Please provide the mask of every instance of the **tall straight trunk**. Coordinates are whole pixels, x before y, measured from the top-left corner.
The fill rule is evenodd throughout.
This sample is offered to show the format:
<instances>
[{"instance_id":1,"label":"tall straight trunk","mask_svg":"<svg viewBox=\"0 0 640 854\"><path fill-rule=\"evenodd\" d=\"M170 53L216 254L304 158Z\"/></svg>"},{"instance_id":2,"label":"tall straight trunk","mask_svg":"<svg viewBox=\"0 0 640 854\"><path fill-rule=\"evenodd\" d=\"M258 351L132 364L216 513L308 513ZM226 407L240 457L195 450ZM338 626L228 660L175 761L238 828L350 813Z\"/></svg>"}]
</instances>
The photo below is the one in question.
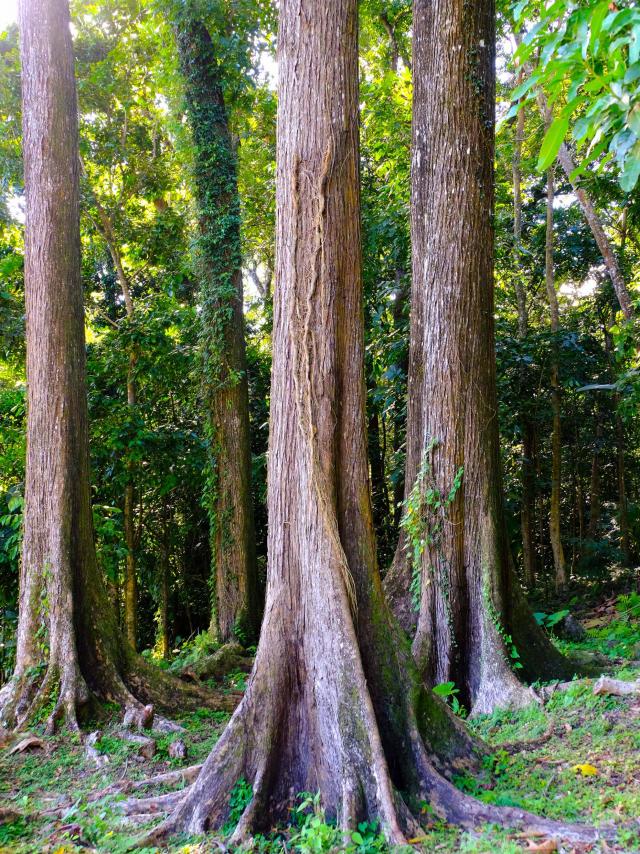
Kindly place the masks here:
<instances>
[{"instance_id":1,"label":"tall straight trunk","mask_svg":"<svg viewBox=\"0 0 640 854\"><path fill-rule=\"evenodd\" d=\"M220 706L221 697L194 687L187 689L151 668L134 655L120 635L96 560L90 496L83 296L80 262L78 134L73 54L67 0L21 0L19 11L21 42L23 110L23 147L26 203L25 257L28 403L24 538L21 568L16 663L12 679L0 690L0 723L4 726L28 726L51 706L46 726L51 731L60 720L77 730L77 709L88 701L91 692L126 706L129 722L147 725L153 716L153 706L144 706L135 696L164 704ZM228 708L234 705L225 697L222 703Z\"/></svg>"},{"instance_id":2,"label":"tall straight trunk","mask_svg":"<svg viewBox=\"0 0 640 854\"><path fill-rule=\"evenodd\" d=\"M621 399L620 393L615 392L613 398L615 429L616 459L616 467L618 494L618 525L620 533L620 543L624 564L629 567L632 559L625 467L625 436L624 425L619 411ZM614 347L612 337L606 322L603 329L604 333L605 345L612 381L615 381ZM626 206L623 213L623 232L621 245L623 249L626 236Z\"/></svg>"},{"instance_id":3,"label":"tall straight trunk","mask_svg":"<svg viewBox=\"0 0 640 854\"><path fill-rule=\"evenodd\" d=\"M454 681L477 713L502 704L530 701L512 666L520 664L518 674L531 679L573 671L537 626L514 577L504 515L498 434L493 289L493 163L494 151L495 35L492 3L448 2L415 3L413 27L414 104L413 108L412 219L413 270L406 481L407 521L413 563L403 571L405 578L418 571L421 579L421 602L413 650L421 672L433 683ZM520 658L512 660L514 645Z\"/></svg>"},{"instance_id":4,"label":"tall straight trunk","mask_svg":"<svg viewBox=\"0 0 640 854\"><path fill-rule=\"evenodd\" d=\"M358 171L357 0L284 0L280 3L277 180L276 277L273 341L274 351L269 459L269 556L265 616L254 667L244 698L192 787L171 797L175 812L139 844L154 844L173 831L196 833L220 827L229 816L231 792L237 779L245 778L253 794L237 824L228 847L289 816L295 792L317 792L328 817L350 832L362 821L376 821L391 846L422 833L416 817L423 797L446 820L477 827L484 821L550 825L518 810L483 805L456 789L444 776L452 772L454 755L462 768L473 756L473 745L444 705L419 683L409 653L386 607L377 566L367 461Z\"/></svg>"},{"instance_id":5,"label":"tall straight trunk","mask_svg":"<svg viewBox=\"0 0 640 854\"><path fill-rule=\"evenodd\" d=\"M632 320L635 315L629 291L616 257L614 249L606 233L595 209L592 199L581 184L579 178L572 179L572 174L575 170L576 166L568 146L562 142L557 157L557 161L562 168L578 200L590 229L595 240L612 283L625 320ZM538 91L537 100L545 124L549 125L553 117L543 92Z\"/></svg>"},{"instance_id":6,"label":"tall straight trunk","mask_svg":"<svg viewBox=\"0 0 640 854\"><path fill-rule=\"evenodd\" d=\"M170 652L169 611L170 564L169 545L168 520L163 519L159 547L160 601L159 615L161 648L162 656L165 660L169 660Z\"/></svg>"},{"instance_id":7,"label":"tall straight trunk","mask_svg":"<svg viewBox=\"0 0 640 854\"><path fill-rule=\"evenodd\" d=\"M533 468L533 426L526 410L521 422L522 439L521 483L522 487L521 510L521 527L524 581L530 589L535 586L536 568L534 536L535 524L535 482ZM520 340L525 340L528 332L528 312L524 277L525 273L522 261L522 148L525 132L525 116L524 105L517 112L512 168L514 203L514 215L513 238L516 266L516 274L514 280L518 318L518 336ZM520 377L523 388L526 378L526 367L523 362L520 373ZM524 68L518 76L521 83L524 74Z\"/></svg>"},{"instance_id":8,"label":"tall straight trunk","mask_svg":"<svg viewBox=\"0 0 640 854\"><path fill-rule=\"evenodd\" d=\"M593 452L592 450L590 485L589 490L589 519L587 531L587 537L591 540L595 540L599 537L601 510L601 452L602 428L602 416L598 406L595 413L596 423Z\"/></svg>"},{"instance_id":9,"label":"tall straight trunk","mask_svg":"<svg viewBox=\"0 0 640 854\"><path fill-rule=\"evenodd\" d=\"M223 642L234 636L245 642L256 639L259 630L260 608L251 489L251 459L247 371L244 335L243 298L236 146L229 128L223 93L223 67L215 53L211 38L194 5L188 3L177 15L176 32L181 69L185 81L187 109L195 147L194 170L200 234L196 249L202 301L201 332L203 382L210 456L206 499L210 517L212 562L213 610L212 626Z\"/></svg>"},{"instance_id":10,"label":"tall straight trunk","mask_svg":"<svg viewBox=\"0 0 640 854\"><path fill-rule=\"evenodd\" d=\"M561 535L561 489L562 467L561 406L561 401L558 374L557 342L555 338L559 331L559 307L555 285L554 266L554 237L553 233L554 219L553 205L554 201L554 173L552 167L547 173L546 233L545 246L545 283L550 314L550 326L554 340L552 344L553 355L550 373L552 416L552 454L551 493L549 515L550 537L554 561L554 573L556 591L563 590L567 584L566 565Z\"/></svg>"},{"instance_id":11,"label":"tall straight trunk","mask_svg":"<svg viewBox=\"0 0 640 854\"><path fill-rule=\"evenodd\" d=\"M125 636L133 649L137 649L137 585L135 515L135 474L133 462L128 454L125 462L126 476L124 496L123 523L127 552L125 560L124 591L124 620ZM128 323L132 325L135 321L135 309L131 285L124 268L121 252L118 246L111 219L95 193L92 193L98 217L96 224L108 248L116 273L116 278L122 294ZM135 374L138 360L138 353L136 347L132 346L129 353L126 380L127 404L131 421L133 421L137 407L137 391ZM81 165L82 173L87 176Z\"/></svg>"}]
</instances>

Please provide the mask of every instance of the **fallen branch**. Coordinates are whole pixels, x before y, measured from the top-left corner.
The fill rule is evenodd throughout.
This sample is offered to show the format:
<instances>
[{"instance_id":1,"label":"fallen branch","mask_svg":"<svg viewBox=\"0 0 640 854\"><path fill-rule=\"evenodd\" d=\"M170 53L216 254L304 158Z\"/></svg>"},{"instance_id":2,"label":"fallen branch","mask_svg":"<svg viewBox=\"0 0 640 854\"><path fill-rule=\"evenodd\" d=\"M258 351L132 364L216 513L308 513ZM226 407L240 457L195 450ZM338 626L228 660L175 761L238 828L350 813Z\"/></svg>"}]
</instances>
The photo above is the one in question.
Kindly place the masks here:
<instances>
[{"instance_id":1,"label":"fallen branch","mask_svg":"<svg viewBox=\"0 0 640 854\"><path fill-rule=\"evenodd\" d=\"M619 696L640 695L640 679L630 682L603 676L601 676L594 685L593 692L596 695L615 695Z\"/></svg>"}]
</instances>

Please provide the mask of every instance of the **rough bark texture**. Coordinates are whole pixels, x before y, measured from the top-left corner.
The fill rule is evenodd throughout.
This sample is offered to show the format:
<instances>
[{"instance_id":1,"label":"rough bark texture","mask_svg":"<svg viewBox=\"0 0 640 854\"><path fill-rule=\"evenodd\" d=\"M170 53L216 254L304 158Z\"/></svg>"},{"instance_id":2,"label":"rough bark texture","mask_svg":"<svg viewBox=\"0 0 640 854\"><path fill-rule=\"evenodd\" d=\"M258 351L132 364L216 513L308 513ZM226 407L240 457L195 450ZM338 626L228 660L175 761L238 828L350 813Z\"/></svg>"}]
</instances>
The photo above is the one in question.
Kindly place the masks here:
<instances>
[{"instance_id":1,"label":"rough bark texture","mask_svg":"<svg viewBox=\"0 0 640 854\"><path fill-rule=\"evenodd\" d=\"M324 809L346 829L363 820L379 821L389 843L401 843L420 828L409 806L427 798L438 814L471 827L496 818L519 825L540 821L518 810L497 811L457 791L444 775L472 760L475 747L444 705L417 681L411 658L386 609L376 563L366 449L362 303L360 274L357 127L357 0L282 0L280 6L277 183L277 260L269 478L269 566L265 615L255 666L243 700L190 790L127 806L128 812L175 808L171 816L142 842L147 845L174 831L200 832L219 827L228 815L230 791L241 776L252 785L253 795L230 840L231 847L244 837L288 817L295 792L319 792Z\"/></svg>"},{"instance_id":2,"label":"rough bark texture","mask_svg":"<svg viewBox=\"0 0 640 854\"><path fill-rule=\"evenodd\" d=\"M77 709L88 701L91 692L127 707L127 719L134 724L149 724L154 707L142 705L153 701L166 708L187 704L234 708L237 697L221 697L190 686L184 686L142 662L120 636L96 561L90 498L83 299L80 266L78 133L73 58L67 0L24 0L19 5L23 91L23 143L26 199L25 278L27 344L28 416L23 556L21 564L16 664L12 678L0 692L0 724L21 727L45 716L50 731L61 718L70 728L77 729Z\"/></svg>"},{"instance_id":3,"label":"rough bark texture","mask_svg":"<svg viewBox=\"0 0 640 854\"><path fill-rule=\"evenodd\" d=\"M245 642L257 638L260 622L260 609L251 488L251 456L249 430L248 388L245 353L239 207L236 166L236 147L229 128L223 93L223 70L216 56L210 35L193 6L187 4L178 17L176 31L180 62L186 88L187 107L195 148L194 168L200 232L197 248L197 258L201 280L203 371L203 383L210 449L210 470L206 495L211 525L212 575L214 616L212 625L222 642L236 637Z\"/></svg>"},{"instance_id":4,"label":"rough bark texture","mask_svg":"<svg viewBox=\"0 0 640 854\"><path fill-rule=\"evenodd\" d=\"M551 493L549 515L549 529L554 562L556 591L562 591L567 585L566 565L561 535L561 487L562 465L561 408L561 401L558 374L557 344L555 340L552 344L553 355L550 373L552 416L552 454ZM552 168L547 173L546 235L545 244L545 283L550 314L550 327L553 335L557 336L559 329L559 305L555 286L554 265L554 215L553 211L554 195L554 174Z\"/></svg>"},{"instance_id":5,"label":"rough bark texture","mask_svg":"<svg viewBox=\"0 0 640 854\"><path fill-rule=\"evenodd\" d=\"M456 2L415 3L413 33L414 107L412 177L412 222L413 276L405 496L420 504L422 531L415 532L410 551L424 538L424 550L418 561L397 555L388 585L399 614L406 613L410 576L417 571L421 579L421 602L413 650L421 672L433 683L454 681L477 713L501 704L525 702L528 695L513 671L513 646L519 654L519 674L534 679L572 671L536 625L513 575L504 518L498 437L493 316L493 284L494 14L492 3ZM448 498L461 468L464 479L452 499Z\"/></svg>"}]
</instances>

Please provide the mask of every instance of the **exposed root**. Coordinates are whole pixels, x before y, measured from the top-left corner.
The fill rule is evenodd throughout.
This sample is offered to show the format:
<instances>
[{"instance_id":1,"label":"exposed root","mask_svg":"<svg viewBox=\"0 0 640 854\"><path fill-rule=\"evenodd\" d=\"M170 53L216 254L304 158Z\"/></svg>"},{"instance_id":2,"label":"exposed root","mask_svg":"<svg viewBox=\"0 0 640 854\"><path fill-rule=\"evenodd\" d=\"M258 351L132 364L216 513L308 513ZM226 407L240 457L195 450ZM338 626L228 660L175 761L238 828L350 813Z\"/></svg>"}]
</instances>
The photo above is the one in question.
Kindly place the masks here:
<instances>
[{"instance_id":1,"label":"exposed root","mask_svg":"<svg viewBox=\"0 0 640 854\"><path fill-rule=\"evenodd\" d=\"M154 797L143 799L129 799L118 803L116 806L126 814L135 814L168 812L178 806L184 799L190 789L186 789L161 795Z\"/></svg>"}]
</instances>

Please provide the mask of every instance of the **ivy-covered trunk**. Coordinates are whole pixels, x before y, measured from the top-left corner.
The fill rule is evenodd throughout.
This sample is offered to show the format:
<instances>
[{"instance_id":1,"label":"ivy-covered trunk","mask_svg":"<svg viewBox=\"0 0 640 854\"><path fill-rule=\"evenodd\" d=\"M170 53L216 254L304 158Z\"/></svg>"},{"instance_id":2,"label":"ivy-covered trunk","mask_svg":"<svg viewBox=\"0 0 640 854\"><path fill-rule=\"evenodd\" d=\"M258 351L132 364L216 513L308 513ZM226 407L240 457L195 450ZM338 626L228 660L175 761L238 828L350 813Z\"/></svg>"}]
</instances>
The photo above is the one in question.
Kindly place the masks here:
<instances>
[{"instance_id":1,"label":"ivy-covered trunk","mask_svg":"<svg viewBox=\"0 0 640 854\"><path fill-rule=\"evenodd\" d=\"M413 67L414 81L411 221L413 260L404 550L396 555L389 585L397 609L406 614L412 595L418 610L413 650L419 668L431 683L456 682L466 703L478 713L500 704L530 702L530 694L518 679L521 674L531 678L571 675L572 670L537 626L517 584L511 562L504 517L497 416L493 276L493 197L495 61L495 23L493 3L415 1L413 27Z\"/></svg>"},{"instance_id":2,"label":"ivy-covered trunk","mask_svg":"<svg viewBox=\"0 0 640 854\"><path fill-rule=\"evenodd\" d=\"M90 487L83 293L80 260L78 131L73 53L67 0L21 0L19 11L22 68L23 142L26 205L25 260L26 333L28 397L27 444L23 553L20 574L19 617L15 671L0 693L0 726L25 727L44 716L50 731L62 720L72 729L78 729L77 712L93 694L124 706L128 722L145 726L153 717L153 706L142 703L154 701L166 707L204 705L233 708L235 699L205 692L196 686L185 686L148 666L136 656L120 634L97 563L90 497Z\"/></svg>"},{"instance_id":3,"label":"ivy-covered trunk","mask_svg":"<svg viewBox=\"0 0 640 854\"><path fill-rule=\"evenodd\" d=\"M223 92L223 65L216 55L212 39L194 4L188 3L177 12L175 28L181 67L185 83L188 115L194 143L195 195L198 209L199 235L196 246L196 259L201 289L202 386L206 412L209 464L205 499L209 510L212 559L212 627L222 642L234 637L246 643L257 638L260 622L260 608L251 488L251 461L247 372L244 331L240 233L240 208L237 184L237 162L236 145L229 127Z\"/></svg>"}]
</instances>

